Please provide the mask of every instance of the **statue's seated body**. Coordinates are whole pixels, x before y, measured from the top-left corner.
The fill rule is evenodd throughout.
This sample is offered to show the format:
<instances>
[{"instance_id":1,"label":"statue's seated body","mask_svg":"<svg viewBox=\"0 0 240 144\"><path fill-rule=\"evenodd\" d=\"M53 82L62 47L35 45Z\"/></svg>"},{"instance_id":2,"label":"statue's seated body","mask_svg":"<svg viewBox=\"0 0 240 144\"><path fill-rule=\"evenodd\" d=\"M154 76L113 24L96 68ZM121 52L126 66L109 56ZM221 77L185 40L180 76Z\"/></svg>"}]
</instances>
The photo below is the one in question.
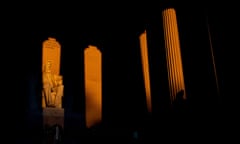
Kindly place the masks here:
<instances>
[{"instance_id":1,"label":"statue's seated body","mask_svg":"<svg viewBox=\"0 0 240 144\"><path fill-rule=\"evenodd\" d=\"M64 87L62 83L62 76L60 75L56 75L51 72L51 62L48 61L46 65L45 70L44 69L42 77L43 81L43 92L42 90L43 98L43 102L46 103L42 105L45 105L47 107L51 107L62 108L62 104L63 88Z\"/></svg>"}]
</instances>

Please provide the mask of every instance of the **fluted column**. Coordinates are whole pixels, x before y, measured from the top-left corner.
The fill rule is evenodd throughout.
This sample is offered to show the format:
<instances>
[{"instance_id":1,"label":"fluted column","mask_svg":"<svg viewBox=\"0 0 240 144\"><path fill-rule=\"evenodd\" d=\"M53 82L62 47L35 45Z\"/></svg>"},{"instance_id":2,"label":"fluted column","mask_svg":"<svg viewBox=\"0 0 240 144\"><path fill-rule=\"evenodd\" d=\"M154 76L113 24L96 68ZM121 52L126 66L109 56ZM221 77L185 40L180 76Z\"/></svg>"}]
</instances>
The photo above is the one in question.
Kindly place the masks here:
<instances>
[{"instance_id":1,"label":"fluted column","mask_svg":"<svg viewBox=\"0 0 240 144\"><path fill-rule=\"evenodd\" d=\"M164 36L165 42L166 56L167 60L168 78L169 83L170 97L171 101L173 101L175 99L176 95L179 91L183 90L185 91L184 77L183 72L181 55L179 38L177 22L176 13L174 9L172 8L168 8L164 10L163 10L162 14L163 18ZM185 92L184 94L184 98L186 98Z\"/></svg>"}]
</instances>

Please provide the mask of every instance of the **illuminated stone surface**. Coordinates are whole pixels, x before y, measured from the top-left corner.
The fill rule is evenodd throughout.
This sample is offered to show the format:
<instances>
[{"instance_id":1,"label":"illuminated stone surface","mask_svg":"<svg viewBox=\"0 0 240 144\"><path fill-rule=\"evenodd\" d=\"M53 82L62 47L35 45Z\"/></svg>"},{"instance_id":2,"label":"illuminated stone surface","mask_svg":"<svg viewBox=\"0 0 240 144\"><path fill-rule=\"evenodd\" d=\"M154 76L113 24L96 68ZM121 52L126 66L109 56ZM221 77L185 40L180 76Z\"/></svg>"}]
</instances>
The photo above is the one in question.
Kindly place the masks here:
<instances>
[{"instance_id":1,"label":"illuminated stone surface","mask_svg":"<svg viewBox=\"0 0 240 144\"><path fill-rule=\"evenodd\" d=\"M148 110L150 113L152 110L151 97L150 80L149 69L148 54L147 37L147 35L146 30L140 35L139 39L140 41L141 53L142 63L143 73L145 85L146 98Z\"/></svg>"},{"instance_id":2,"label":"illuminated stone surface","mask_svg":"<svg viewBox=\"0 0 240 144\"><path fill-rule=\"evenodd\" d=\"M59 75L60 71L60 44L53 38L49 38L49 39L43 42L43 46L42 67L42 80L43 84L42 97L42 106L43 108L47 107L51 107L62 108L62 99L64 87L63 84L63 79L61 75Z\"/></svg>"},{"instance_id":3,"label":"illuminated stone surface","mask_svg":"<svg viewBox=\"0 0 240 144\"><path fill-rule=\"evenodd\" d=\"M86 123L87 127L90 127L100 122L102 118L102 65L101 52L97 47L93 46L90 45L89 47L84 50L84 64L85 84L85 90L86 110Z\"/></svg>"},{"instance_id":4,"label":"illuminated stone surface","mask_svg":"<svg viewBox=\"0 0 240 144\"><path fill-rule=\"evenodd\" d=\"M183 72L181 55L179 37L177 23L176 13L174 9L173 8L169 8L167 9L166 9L162 12L163 18L164 35L165 41L166 54L167 60L168 72L168 76L170 92L170 97L173 102L178 92L182 91L180 90L185 90L184 77ZM184 94L184 98L186 98L185 93Z\"/></svg>"}]
</instances>

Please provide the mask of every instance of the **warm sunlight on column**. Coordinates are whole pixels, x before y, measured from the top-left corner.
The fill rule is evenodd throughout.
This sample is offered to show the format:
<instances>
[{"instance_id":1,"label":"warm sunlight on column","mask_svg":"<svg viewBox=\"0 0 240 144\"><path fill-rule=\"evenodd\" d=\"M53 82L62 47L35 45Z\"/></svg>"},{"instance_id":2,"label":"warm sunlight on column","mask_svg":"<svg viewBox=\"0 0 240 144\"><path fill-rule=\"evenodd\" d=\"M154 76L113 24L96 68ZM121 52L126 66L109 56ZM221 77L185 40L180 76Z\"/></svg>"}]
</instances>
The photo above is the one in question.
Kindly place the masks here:
<instances>
[{"instance_id":1,"label":"warm sunlight on column","mask_svg":"<svg viewBox=\"0 0 240 144\"><path fill-rule=\"evenodd\" d=\"M140 40L141 55L142 61L143 74L144 78L145 86L146 98L148 110L150 112L152 111L151 98L150 85L149 70L148 53L147 42L146 29L140 36L139 38Z\"/></svg>"},{"instance_id":2,"label":"warm sunlight on column","mask_svg":"<svg viewBox=\"0 0 240 144\"><path fill-rule=\"evenodd\" d=\"M163 24L164 30L165 44L167 60L168 71L168 75L170 92L170 96L172 101L174 100L177 93L182 90L185 90L184 77L183 72L181 55L179 38L178 31L176 14L174 9L173 8L169 8L169 9L164 10L162 14L163 16ZM186 98L185 92L184 94L184 98Z\"/></svg>"},{"instance_id":3,"label":"warm sunlight on column","mask_svg":"<svg viewBox=\"0 0 240 144\"><path fill-rule=\"evenodd\" d=\"M90 46L84 50L84 66L85 84L85 88L86 108L86 123L87 127L90 127L100 122L102 118L102 66L101 51L94 46Z\"/></svg>"},{"instance_id":4,"label":"warm sunlight on column","mask_svg":"<svg viewBox=\"0 0 240 144\"><path fill-rule=\"evenodd\" d=\"M55 38L53 38L49 37L47 41L46 39L43 43L42 56L42 71L44 67L44 64L49 60L53 61L52 62L52 72L57 75L60 73L60 59L61 55L60 57L61 46L58 41L57 42Z\"/></svg>"}]
</instances>

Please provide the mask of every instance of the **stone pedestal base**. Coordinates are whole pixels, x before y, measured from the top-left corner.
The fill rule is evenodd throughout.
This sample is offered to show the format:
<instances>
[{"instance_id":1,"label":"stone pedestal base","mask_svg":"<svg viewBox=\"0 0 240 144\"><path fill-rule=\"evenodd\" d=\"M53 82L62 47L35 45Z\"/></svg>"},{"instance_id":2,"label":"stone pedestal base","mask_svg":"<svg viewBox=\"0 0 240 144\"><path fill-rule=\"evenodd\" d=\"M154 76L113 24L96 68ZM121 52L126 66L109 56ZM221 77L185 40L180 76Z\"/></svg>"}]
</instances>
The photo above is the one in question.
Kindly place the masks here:
<instances>
[{"instance_id":1,"label":"stone pedestal base","mask_svg":"<svg viewBox=\"0 0 240 144\"><path fill-rule=\"evenodd\" d=\"M57 125L55 124L61 125L62 129L64 126L64 109L62 108L43 108L43 123L44 127L46 126L50 126Z\"/></svg>"}]
</instances>

